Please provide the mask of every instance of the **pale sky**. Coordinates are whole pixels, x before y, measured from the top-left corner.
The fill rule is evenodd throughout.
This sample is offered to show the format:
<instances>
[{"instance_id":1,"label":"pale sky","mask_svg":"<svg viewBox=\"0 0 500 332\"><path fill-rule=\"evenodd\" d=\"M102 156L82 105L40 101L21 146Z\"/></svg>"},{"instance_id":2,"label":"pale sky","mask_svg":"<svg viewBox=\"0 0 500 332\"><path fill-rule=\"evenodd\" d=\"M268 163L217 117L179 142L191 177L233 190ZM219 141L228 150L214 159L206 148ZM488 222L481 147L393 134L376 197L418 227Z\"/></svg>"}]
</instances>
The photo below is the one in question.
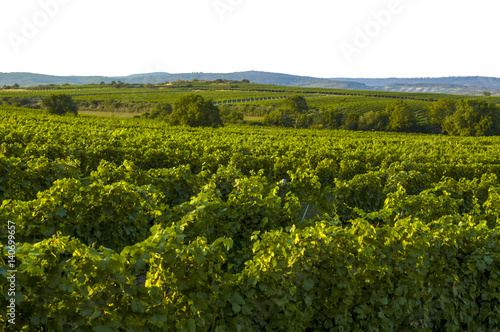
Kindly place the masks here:
<instances>
[{"instance_id":1,"label":"pale sky","mask_svg":"<svg viewBox=\"0 0 500 332\"><path fill-rule=\"evenodd\" d=\"M184 73L189 72L225 72L256 70L326 78L341 77L389 77L500 76L500 1L496 0L312 0L306 1L286 0L61 0L0 0L0 72L31 72L56 75L93 75L116 76L152 72Z\"/></svg>"}]
</instances>

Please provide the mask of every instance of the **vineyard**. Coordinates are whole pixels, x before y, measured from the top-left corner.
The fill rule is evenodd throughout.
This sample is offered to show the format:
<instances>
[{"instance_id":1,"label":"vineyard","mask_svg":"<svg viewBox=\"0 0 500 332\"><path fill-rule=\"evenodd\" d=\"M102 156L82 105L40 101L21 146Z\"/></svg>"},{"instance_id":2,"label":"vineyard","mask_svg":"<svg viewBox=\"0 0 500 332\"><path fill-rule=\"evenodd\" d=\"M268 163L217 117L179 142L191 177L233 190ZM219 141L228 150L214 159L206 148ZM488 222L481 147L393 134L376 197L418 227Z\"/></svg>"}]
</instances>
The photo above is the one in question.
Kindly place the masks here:
<instances>
[{"instance_id":1,"label":"vineyard","mask_svg":"<svg viewBox=\"0 0 500 332\"><path fill-rule=\"evenodd\" d=\"M482 331L497 331L500 327L500 138L305 129L227 125L218 129L169 126L162 121L86 116L53 116L41 110L7 105L16 98L39 99L49 93L48 89L0 93L5 105L0 105L0 266L0 326L6 331ZM75 100L119 101L170 102L192 90L216 102L281 103L281 99L300 92L314 109L326 108L340 102L346 110L354 99L368 102L359 113L385 109L385 99L405 99L418 115L437 95L359 92L355 95L342 90L261 86L243 83L224 88L193 83L189 88L181 85L162 89L66 88ZM9 324L9 245L15 236L15 325Z\"/></svg>"},{"instance_id":2,"label":"vineyard","mask_svg":"<svg viewBox=\"0 0 500 332\"><path fill-rule=\"evenodd\" d=\"M314 101L319 100L318 106L323 107L338 102L338 97L344 97L349 102L362 102L366 100L375 101L373 100L387 101L397 99L427 103L443 98L445 95L425 93L407 93L372 91L290 87L238 82L223 84L212 84L201 82L184 82L180 83L149 85L136 85L122 84L110 85L60 86L14 90L0 90L0 101L20 100L25 99L33 101L39 100L52 93L58 92L68 94L78 101L83 102L93 101L98 102L138 102L153 103L166 102L171 103L181 96L190 93L198 94L217 103L249 103L284 98L297 94L310 98ZM446 95L446 98L457 99L470 98L470 96ZM500 97L487 97L491 103L500 103ZM278 105L280 101L273 101L271 105Z\"/></svg>"},{"instance_id":3,"label":"vineyard","mask_svg":"<svg viewBox=\"0 0 500 332\"><path fill-rule=\"evenodd\" d=\"M93 84L81 86L64 85L60 86L53 85L14 89L4 87L0 92L0 105L38 109L42 108L42 100L54 94L63 94L72 98L81 114L100 115L110 115L120 117L140 117L167 121L164 115L168 115L174 102L189 94L196 94L218 106L222 113L221 121L227 124L251 124L256 125L319 129L345 129L349 130L409 132L434 134L443 132L467 136L500 135L500 97L483 96L445 95L426 93L406 93L315 88L290 87L255 84L247 80L237 81L227 81L223 80L207 81L192 80L160 84L126 84L121 82L109 84ZM284 101L298 95L302 96L308 105L299 117L283 108ZM436 104L440 105L430 117L429 112ZM456 116L445 121L445 117L455 113ZM450 106L450 102L457 105ZM448 105L445 109L439 108Z\"/></svg>"}]
</instances>

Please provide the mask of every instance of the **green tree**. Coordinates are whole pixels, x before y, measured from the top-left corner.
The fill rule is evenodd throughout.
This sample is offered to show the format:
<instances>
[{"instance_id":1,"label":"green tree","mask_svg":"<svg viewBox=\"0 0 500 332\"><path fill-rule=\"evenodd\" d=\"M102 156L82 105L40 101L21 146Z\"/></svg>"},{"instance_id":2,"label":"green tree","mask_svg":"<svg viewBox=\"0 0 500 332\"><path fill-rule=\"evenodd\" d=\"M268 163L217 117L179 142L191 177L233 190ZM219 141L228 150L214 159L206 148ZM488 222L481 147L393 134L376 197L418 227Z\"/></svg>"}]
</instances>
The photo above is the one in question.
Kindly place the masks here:
<instances>
[{"instance_id":1,"label":"green tree","mask_svg":"<svg viewBox=\"0 0 500 332\"><path fill-rule=\"evenodd\" d=\"M344 126L345 129L350 130L358 130L360 116L356 113L349 113L347 116Z\"/></svg>"},{"instance_id":2,"label":"green tree","mask_svg":"<svg viewBox=\"0 0 500 332\"><path fill-rule=\"evenodd\" d=\"M173 108L171 104L169 103L161 102L156 104L154 109L152 113L150 114L155 115L157 115L154 117L163 117L167 115L169 115L173 112Z\"/></svg>"},{"instance_id":3,"label":"green tree","mask_svg":"<svg viewBox=\"0 0 500 332\"><path fill-rule=\"evenodd\" d=\"M308 128L313 124L314 120L314 118L312 114L303 114L299 116L298 121L296 120L295 124L295 128Z\"/></svg>"},{"instance_id":4,"label":"green tree","mask_svg":"<svg viewBox=\"0 0 500 332\"><path fill-rule=\"evenodd\" d=\"M455 113L456 111L456 101L451 99L441 99L432 104L429 109L428 116L428 122L431 128L432 132L436 133L442 131L443 127L443 123L446 117Z\"/></svg>"},{"instance_id":5,"label":"green tree","mask_svg":"<svg viewBox=\"0 0 500 332\"><path fill-rule=\"evenodd\" d=\"M359 120L359 130L370 130L383 131L387 130L387 128L389 121L389 117L387 113L381 111L377 112L373 110L362 115Z\"/></svg>"},{"instance_id":6,"label":"green tree","mask_svg":"<svg viewBox=\"0 0 500 332\"><path fill-rule=\"evenodd\" d=\"M154 108L151 112L143 113L140 118L155 119L162 120L166 120L173 110L171 104L167 103L157 103Z\"/></svg>"},{"instance_id":7,"label":"green tree","mask_svg":"<svg viewBox=\"0 0 500 332\"><path fill-rule=\"evenodd\" d=\"M62 115L68 113L72 113L76 115L78 114L78 108L71 96L64 94L51 94L46 97L42 99L42 103L43 107L49 111L49 113L53 114Z\"/></svg>"},{"instance_id":8,"label":"green tree","mask_svg":"<svg viewBox=\"0 0 500 332\"><path fill-rule=\"evenodd\" d=\"M290 115L295 117L295 128L298 128L300 119L301 119L301 116L309 110L309 107L305 98L299 95L294 95L296 96L289 97L285 100L283 105L285 109Z\"/></svg>"},{"instance_id":9,"label":"green tree","mask_svg":"<svg viewBox=\"0 0 500 332\"><path fill-rule=\"evenodd\" d=\"M320 111L320 119L321 123L325 128L334 129L340 128L342 124L342 117L343 117L341 109L328 109Z\"/></svg>"},{"instance_id":10,"label":"green tree","mask_svg":"<svg viewBox=\"0 0 500 332\"><path fill-rule=\"evenodd\" d=\"M294 119L289 115L287 110L282 107L278 107L280 108L275 109L264 115L263 122L264 124L273 126L292 127Z\"/></svg>"},{"instance_id":11,"label":"green tree","mask_svg":"<svg viewBox=\"0 0 500 332\"><path fill-rule=\"evenodd\" d=\"M473 136L496 135L500 135L500 110L498 106L492 105L483 100L473 99L465 99L457 102L455 113L446 117L443 123L443 128L449 135L458 136Z\"/></svg>"},{"instance_id":12,"label":"green tree","mask_svg":"<svg viewBox=\"0 0 500 332\"><path fill-rule=\"evenodd\" d=\"M416 116L412 110L408 106L404 101L398 101L394 103L387 106L386 111L389 117L388 131L405 132L410 132L414 130L416 126L417 122Z\"/></svg>"},{"instance_id":13,"label":"green tree","mask_svg":"<svg viewBox=\"0 0 500 332\"><path fill-rule=\"evenodd\" d=\"M244 119L244 111L239 110L235 108L229 107L225 105L224 105L220 107L220 113L223 123L238 123L243 121Z\"/></svg>"},{"instance_id":14,"label":"green tree","mask_svg":"<svg viewBox=\"0 0 500 332\"><path fill-rule=\"evenodd\" d=\"M223 125L218 107L214 105L212 101L206 100L201 95L190 94L180 98L174 102L172 114L168 118L168 122L173 125L186 125L194 127L198 127L202 126L207 127L218 127Z\"/></svg>"}]
</instances>

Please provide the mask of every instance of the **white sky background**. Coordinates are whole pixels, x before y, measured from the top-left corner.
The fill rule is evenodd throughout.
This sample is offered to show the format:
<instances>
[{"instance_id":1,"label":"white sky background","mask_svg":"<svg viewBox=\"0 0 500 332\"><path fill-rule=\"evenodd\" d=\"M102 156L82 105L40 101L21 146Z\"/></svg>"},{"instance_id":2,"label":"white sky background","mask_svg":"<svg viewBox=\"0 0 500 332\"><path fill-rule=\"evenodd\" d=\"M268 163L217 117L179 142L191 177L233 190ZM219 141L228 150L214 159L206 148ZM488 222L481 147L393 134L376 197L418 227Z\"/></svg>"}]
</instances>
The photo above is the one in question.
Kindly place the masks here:
<instances>
[{"instance_id":1,"label":"white sky background","mask_svg":"<svg viewBox=\"0 0 500 332\"><path fill-rule=\"evenodd\" d=\"M500 48L499 44L500 20L500 1L494 0L461 1L457 0L236 0L0 0L0 72L31 72L55 75L95 75L114 76L151 72L183 73L188 72L226 72L256 70L320 77L389 77L500 76ZM383 15L379 24L372 13L390 13L389 17ZM360 37L359 31L367 31L371 36Z\"/></svg>"}]
</instances>

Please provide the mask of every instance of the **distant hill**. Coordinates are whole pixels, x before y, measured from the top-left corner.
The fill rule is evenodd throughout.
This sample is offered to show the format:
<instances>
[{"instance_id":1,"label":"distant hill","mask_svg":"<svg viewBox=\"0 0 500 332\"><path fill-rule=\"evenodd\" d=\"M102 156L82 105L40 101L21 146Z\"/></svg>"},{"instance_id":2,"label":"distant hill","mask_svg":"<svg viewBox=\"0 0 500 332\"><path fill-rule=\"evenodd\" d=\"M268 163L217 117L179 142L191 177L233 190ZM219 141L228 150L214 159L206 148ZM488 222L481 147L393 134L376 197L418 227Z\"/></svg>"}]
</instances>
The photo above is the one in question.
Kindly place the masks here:
<instances>
[{"instance_id":1,"label":"distant hill","mask_svg":"<svg viewBox=\"0 0 500 332\"><path fill-rule=\"evenodd\" d=\"M101 82L109 83L113 81L120 81L131 84L150 84L169 82L180 80L191 80L195 79L204 80L214 80L218 79L239 80L247 79L253 82L261 84L306 87L320 87L344 89L358 89L371 90L366 84L349 81L339 81L319 78L289 75L285 74L251 71L245 72L223 73L183 73L179 74L159 73L135 74L136 75L111 77L101 76L56 76L28 73L0 73L0 86L18 84L24 87L51 84L61 85L66 83L74 85L84 85L92 83L97 84Z\"/></svg>"},{"instance_id":2,"label":"distant hill","mask_svg":"<svg viewBox=\"0 0 500 332\"><path fill-rule=\"evenodd\" d=\"M488 91L495 95L500 96L500 78L477 76L471 77L452 77L430 78L333 78L330 80L340 80L350 82L362 83L374 90L405 92L440 93L472 95L481 95L484 91Z\"/></svg>"},{"instance_id":3,"label":"distant hill","mask_svg":"<svg viewBox=\"0 0 500 332\"><path fill-rule=\"evenodd\" d=\"M472 77L451 77L429 78L331 78L331 80L351 81L366 84L367 86L374 87L389 86L397 84L411 85L416 84L442 84L446 85L451 84L453 85L495 88L500 88L500 78L476 76Z\"/></svg>"},{"instance_id":4,"label":"distant hill","mask_svg":"<svg viewBox=\"0 0 500 332\"><path fill-rule=\"evenodd\" d=\"M261 84L306 87L315 87L358 90L373 90L407 92L421 92L467 94L481 94L485 91L489 91L494 95L500 95L500 78L486 77L452 77L430 78L320 78L256 71L244 71L246 72L223 73L182 73L178 74L162 73L151 73L112 77L102 76L57 76L29 73L0 73L0 86L17 84L24 87L52 84L61 85L67 83L73 85L99 84L101 82L121 81L125 83L136 84L151 84L195 79L204 80L214 80L218 79L237 80L247 79L253 82Z\"/></svg>"},{"instance_id":5,"label":"distant hill","mask_svg":"<svg viewBox=\"0 0 500 332\"><path fill-rule=\"evenodd\" d=\"M36 86L40 85L55 84L59 85L67 83L74 85L83 85L93 83L100 83L104 77L96 76L56 76L40 74L28 73L15 73L0 73L0 86L18 84L23 87Z\"/></svg>"}]
</instances>

